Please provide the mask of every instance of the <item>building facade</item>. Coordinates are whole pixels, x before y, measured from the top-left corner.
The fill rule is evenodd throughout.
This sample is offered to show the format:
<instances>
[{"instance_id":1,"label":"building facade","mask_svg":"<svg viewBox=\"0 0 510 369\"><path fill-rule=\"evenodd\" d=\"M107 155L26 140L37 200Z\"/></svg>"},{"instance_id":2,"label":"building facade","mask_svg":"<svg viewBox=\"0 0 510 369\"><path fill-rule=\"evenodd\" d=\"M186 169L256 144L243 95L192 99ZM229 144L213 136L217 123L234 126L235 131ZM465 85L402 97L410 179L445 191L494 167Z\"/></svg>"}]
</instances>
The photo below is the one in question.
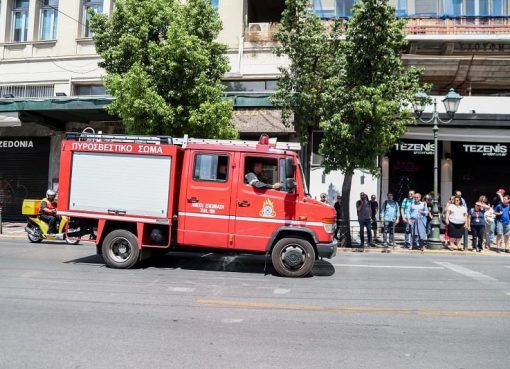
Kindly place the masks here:
<instances>
[{"instance_id":1,"label":"building facade","mask_svg":"<svg viewBox=\"0 0 510 369\"><path fill-rule=\"evenodd\" d=\"M108 115L105 108L111 101L102 84L103 70L96 65L100 59L95 51L88 24L87 8L111 14L115 0L0 0L0 200L4 206L4 215L16 216L22 197L40 197L47 187L58 188L59 144L65 132L90 127L100 131L113 133L122 132L122 127L116 118ZM398 16L406 19L409 44L402 57L407 65L425 68L424 81L433 84L433 94L440 97L453 87L465 97L454 122L440 129L441 179L441 193L447 194L456 188L465 189L473 199L480 192L493 192L489 186L504 187L510 176L501 165L508 142L510 118L510 0L390 0ZM273 55L274 35L285 7L285 0L211 0L224 24L218 40L227 45L230 70L224 77L227 95L235 102L234 120L244 139L257 138L263 131L289 141L298 139L291 129L282 125L280 112L270 104L268 97L275 91L280 67L289 61ZM361 190L382 197L388 190L402 194L412 187L424 192L431 191L432 166L429 153L433 133L430 126L420 124L410 128L395 149L380 160L381 176L375 179L363 171L357 172L353 181L353 200ZM325 174L320 166L320 157L316 151L313 156L310 188L313 196L325 191L332 199L341 191L342 173ZM310 8L326 22L335 17L350 17L354 0L312 0ZM482 184L480 175L491 176L487 171L497 169L504 174ZM318 147L320 131L313 136L314 147ZM478 151L487 149L490 155ZM501 150L493 155L491 150Z\"/></svg>"}]
</instances>

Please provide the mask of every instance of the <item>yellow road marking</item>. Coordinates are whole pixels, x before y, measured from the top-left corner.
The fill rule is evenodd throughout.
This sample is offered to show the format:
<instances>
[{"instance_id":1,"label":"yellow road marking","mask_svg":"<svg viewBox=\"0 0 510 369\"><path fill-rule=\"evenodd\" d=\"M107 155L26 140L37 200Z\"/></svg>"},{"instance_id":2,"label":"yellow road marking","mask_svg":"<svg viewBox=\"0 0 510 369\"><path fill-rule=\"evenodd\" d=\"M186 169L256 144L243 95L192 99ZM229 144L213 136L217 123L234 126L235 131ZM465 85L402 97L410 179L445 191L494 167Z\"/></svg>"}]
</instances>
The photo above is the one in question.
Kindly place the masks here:
<instances>
[{"instance_id":1,"label":"yellow road marking","mask_svg":"<svg viewBox=\"0 0 510 369\"><path fill-rule=\"evenodd\" d=\"M245 301L223 300L197 299L197 304L202 305L250 309L286 310L303 311L313 311L343 313L372 313L431 316L452 317L487 317L510 318L510 311L498 311L484 310L480 311L470 310L450 310L428 309L409 309L385 307L350 307L332 306L310 305L288 304L282 304L264 303Z\"/></svg>"}]
</instances>

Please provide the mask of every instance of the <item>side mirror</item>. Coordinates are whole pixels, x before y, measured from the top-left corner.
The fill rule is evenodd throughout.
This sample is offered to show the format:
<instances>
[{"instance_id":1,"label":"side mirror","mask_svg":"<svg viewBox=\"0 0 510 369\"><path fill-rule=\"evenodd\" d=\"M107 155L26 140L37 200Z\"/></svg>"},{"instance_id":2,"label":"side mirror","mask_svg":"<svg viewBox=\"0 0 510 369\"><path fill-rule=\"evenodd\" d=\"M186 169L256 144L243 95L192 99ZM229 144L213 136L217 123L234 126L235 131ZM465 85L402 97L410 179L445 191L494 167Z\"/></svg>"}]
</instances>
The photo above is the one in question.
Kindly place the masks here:
<instances>
[{"instance_id":1,"label":"side mirror","mask_svg":"<svg viewBox=\"0 0 510 369\"><path fill-rule=\"evenodd\" d=\"M295 165L293 159L294 158L286 158L285 160L286 165L285 166L285 173L286 179L292 178L293 180L295 173Z\"/></svg>"},{"instance_id":2,"label":"side mirror","mask_svg":"<svg viewBox=\"0 0 510 369\"><path fill-rule=\"evenodd\" d=\"M287 192L293 192L295 188L295 183L293 178L286 178L285 183L286 188Z\"/></svg>"}]
</instances>

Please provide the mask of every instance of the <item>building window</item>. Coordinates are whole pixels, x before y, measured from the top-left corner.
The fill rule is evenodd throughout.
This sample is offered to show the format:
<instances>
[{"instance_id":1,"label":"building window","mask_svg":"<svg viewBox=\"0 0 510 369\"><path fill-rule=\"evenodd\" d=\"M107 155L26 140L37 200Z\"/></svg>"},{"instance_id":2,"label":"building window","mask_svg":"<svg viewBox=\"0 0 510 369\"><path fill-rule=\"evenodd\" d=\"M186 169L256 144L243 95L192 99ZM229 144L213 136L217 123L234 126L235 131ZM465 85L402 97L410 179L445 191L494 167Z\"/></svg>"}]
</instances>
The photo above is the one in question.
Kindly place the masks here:
<instances>
[{"instance_id":1,"label":"building window","mask_svg":"<svg viewBox=\"0 0 510 369\"><path fill-rule=\"evenodd\" d=\"M59 3L58 0L43 0L41 10L41 29L40 40L53 40L57 39L58 8Z\"/></svg>"},{"instance_id":2,"label":"building window","mask_svg":"<svg viewBox=\"0 0 510 369\"><path fill-rule=\"evenodd\" d=\"M397 0L396 15L399 17L406 17L408 14L408 0Z\"/></svg>"},{"instance_id":3,"label":"building window","mask_svg":"<svg viewBox=\"0 0 510 369\"><path fill-rule=\"evenodd\" d=\"M28 30L29 20L29 0L15 0L14 2L13 17L12 21L13 25L13 35L12 40L15 42L22 42L27 41Z\"/></svg>"},{"instance_id":4,"label":"building window","mask_svg":"<svg viewBox=\"0 0 510 369\"><path fill-rule=\"evenodd\" d=\"M54 97L54 84L45 85L41 84L42 85L0 85L0 98L5 98L34 97Z\"/></svg>"},{"instance_id":5,"label":"building window","mask_svg":"<svg viewBox=\"0 0 510 369\"><path fill-rule=\"evenodd\" d=\"M228 156L223 155L211 154L198 154L195 158L194 168L193 175L193 179L197 181L218 181L223 182L228 180Z\"/></svg>"},{"instance_id":6,"label":"building window","mask_svg":"<svg viewBox=\"0 0 510 369\"><path fill-rule=\"evenodd\" d=\"M445 0L443 4L443 15L449 17L481 17L504 16L504 2L501 0Z\"/></svg>"},{"instance_id":7,"label":"building window","mask_svg":"<svg viewBox=\"0 0 510 369\"><path fill-rule=\"evenodd\" d=\"M265 93L277 91L277 80L238 80L236 81L224 81L223 83L228 93L237 92Z\"/></svg>"},{"instance_id":8,"label":"building window","mask_svg":"<svg viewBox=\"0 0 510 369\"><path fill-rule=\"evenodd\" d=\"M104 86L102 85L75 85L74 88L74 95L81 96L103 96L108 95Z\"/></svg>"},{"instance_id":9,"label":"building window","mask_svg":"<svg viewBox=\"0 0 510 369\"><path fill-rule=\"evenodd\" d=\"M83 4L83 25L84 29L83 30L83 37L93 37L93 33L91 32L89 28L90 24L90 17L89 10L92 9L96 12L98 13L102 13L103 11L103 0L84 0Z\"/></svg>"}]
</instances>

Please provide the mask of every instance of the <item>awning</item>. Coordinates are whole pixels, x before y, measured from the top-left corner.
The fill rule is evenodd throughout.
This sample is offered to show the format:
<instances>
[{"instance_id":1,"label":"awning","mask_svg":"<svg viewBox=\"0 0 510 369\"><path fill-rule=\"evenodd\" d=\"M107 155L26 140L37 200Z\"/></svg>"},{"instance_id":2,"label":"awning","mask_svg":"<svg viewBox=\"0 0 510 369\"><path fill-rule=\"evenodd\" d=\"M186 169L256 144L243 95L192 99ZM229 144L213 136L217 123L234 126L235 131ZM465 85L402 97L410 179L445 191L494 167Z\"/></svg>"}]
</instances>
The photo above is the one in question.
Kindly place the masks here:
<instances>
[{"instance_id":1,"label":"awning","mask_svg":"<svg viewBox=\"0 0 510 369\"><path fill-rule=\"evenodd\" d=\"M259 133L282 134L293 133L294 129L291 127L286 127L282 121L281 110L273 109L236 109L234 112L234 124L240 133Z\"/></svg>"},{"instance_id":2,"label":"awning","mask_svg":"<svg viewBox=\"0 0 510 369\"><path fill-rule=\"evenodd\" d=\"M19 112L19 119L23 122L36 122L43 121L54 125L60 122L76 122L107 121L118 120L118 118L112 116L107 113L106 108L113 100L113 97L87 97L85 98L79 97L65 98L35 99L0 99L0 115L10 112Z\"/></svg>"}]
</instances>

